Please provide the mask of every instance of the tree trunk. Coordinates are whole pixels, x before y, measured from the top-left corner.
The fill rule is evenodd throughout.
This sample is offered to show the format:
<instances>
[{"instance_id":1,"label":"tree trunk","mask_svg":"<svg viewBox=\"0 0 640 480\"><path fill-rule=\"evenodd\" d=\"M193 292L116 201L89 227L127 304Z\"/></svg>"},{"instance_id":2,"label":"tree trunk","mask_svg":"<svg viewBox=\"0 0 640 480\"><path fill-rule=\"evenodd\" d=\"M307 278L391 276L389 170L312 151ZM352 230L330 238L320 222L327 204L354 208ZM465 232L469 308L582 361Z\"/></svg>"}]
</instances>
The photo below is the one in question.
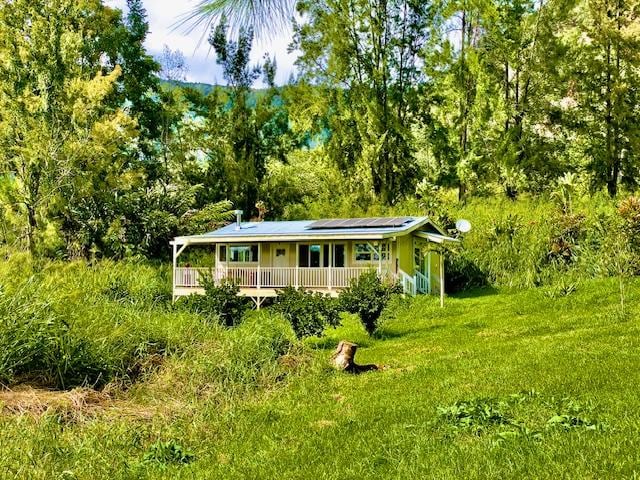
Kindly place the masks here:
<instances>
[{"instance_id":1,"label":"tree trunk","mask_svg":"<svg viewBox=\"0 0 640 480\"><path fill-rule=\"evenodd\" d=\"M27 205L26 209L27 209L28 224L27 227L27 235L28 245L29 251L32 257L35 257L37 252L35 238L35 234L37 230L37 219L35 210L32 205Z\"/></svg>"},{"instance_id":2,"label":"tree trunk","mask_svg":"<svg viewBox=\"0 0 640 480\"><path fill-rule=\"evenodd\" d=\"M337 370L344 371L350 373L359 373L376 370L382 370L381 366L373 364L363 365L359 365L355 363L355 356L358 345L348 341L340 341L332 357L332 363Z\"/></svg>"}]
</instances>

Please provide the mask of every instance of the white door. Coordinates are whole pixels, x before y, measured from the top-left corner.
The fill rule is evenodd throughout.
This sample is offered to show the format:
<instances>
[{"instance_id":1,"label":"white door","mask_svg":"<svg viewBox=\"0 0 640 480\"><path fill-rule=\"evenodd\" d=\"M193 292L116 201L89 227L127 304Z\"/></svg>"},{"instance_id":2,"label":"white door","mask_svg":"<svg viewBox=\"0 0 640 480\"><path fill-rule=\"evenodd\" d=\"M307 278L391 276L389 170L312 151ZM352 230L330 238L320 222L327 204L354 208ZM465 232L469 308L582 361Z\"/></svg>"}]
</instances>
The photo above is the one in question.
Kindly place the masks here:
<instances>
[{"instance_id":1,"label":"white door","mask_svg":"<svg viewBox=\"0 0 640 480\"><path fill-rule=\"evenodd\" d=\"M270 277L271 286L276 287L285 287L294 284L294 278L293 277L295 269L290 268L289 259L289 244L278 243L272 245L272 265L274 269Z\"/></svg>"},{"instance_id":2,"label":"white door","mask_svg":"<svg viewBox=\"0 0 640 480\"><path fill-rule=\"evenodd\" d=\"M273 267L280 268L285 268L289 267L289 249L287 244L274 244L272 248Z\"/></svg>"}]
</instances>

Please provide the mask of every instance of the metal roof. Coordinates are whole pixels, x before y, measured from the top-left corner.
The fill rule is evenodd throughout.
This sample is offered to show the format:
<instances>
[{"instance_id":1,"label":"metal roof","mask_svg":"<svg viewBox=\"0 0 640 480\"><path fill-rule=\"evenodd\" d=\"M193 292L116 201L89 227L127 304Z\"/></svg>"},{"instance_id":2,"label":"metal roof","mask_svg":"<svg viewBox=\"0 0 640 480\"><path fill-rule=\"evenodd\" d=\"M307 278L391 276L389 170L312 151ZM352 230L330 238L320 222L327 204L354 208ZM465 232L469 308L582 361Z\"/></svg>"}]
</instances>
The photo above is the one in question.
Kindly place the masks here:
<instances>
[{"instance_id":1,"label":"metal roof","mask_svg":"<svg viewBox=\"0 0 640 480\"><path fill-rule=\"evenodd\" d=\"M423 226L429 224L429 231L434 227L427 217L407 217L407 222L399 226L323 228L310 228L316 221L312 220L298 221L281 221L245 222L241 223L241 229L237 229L236 222L215 231L200 235L177 237L174 243L185 244L229 242L230 243L246 241L300 241L318 239L380 239L407 234Z\"/></svg>"}]
</instances>

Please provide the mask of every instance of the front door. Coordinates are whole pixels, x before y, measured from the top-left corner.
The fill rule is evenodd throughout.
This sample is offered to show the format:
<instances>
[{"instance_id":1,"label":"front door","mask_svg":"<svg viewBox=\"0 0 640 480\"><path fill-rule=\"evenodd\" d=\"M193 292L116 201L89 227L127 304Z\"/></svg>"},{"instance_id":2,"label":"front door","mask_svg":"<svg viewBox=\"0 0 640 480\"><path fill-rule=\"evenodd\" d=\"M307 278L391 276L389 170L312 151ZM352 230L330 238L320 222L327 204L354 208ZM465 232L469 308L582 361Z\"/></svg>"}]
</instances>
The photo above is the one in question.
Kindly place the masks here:
<instances>
[{"instance_id":1,"label":"front door","mask_svg":"<svg viewBox=\"0 0 640 480\"><path fill-rule=\"evenodd\" d=\"M273 267L278 268L286 268L290 266L289 261L289 248L288 244L274 244L272 248Z\"/></svg>"}]
</instances>

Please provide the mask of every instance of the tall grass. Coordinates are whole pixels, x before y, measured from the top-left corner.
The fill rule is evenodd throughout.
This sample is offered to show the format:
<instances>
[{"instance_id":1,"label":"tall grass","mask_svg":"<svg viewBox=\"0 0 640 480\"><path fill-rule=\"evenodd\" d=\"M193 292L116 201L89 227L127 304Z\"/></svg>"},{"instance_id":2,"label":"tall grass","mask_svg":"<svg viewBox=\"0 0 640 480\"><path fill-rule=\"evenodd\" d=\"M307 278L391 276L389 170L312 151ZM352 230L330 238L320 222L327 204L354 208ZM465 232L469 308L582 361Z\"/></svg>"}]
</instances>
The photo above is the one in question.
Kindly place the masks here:
<instances>
[{"instance_id":1,"label":"tall grass","mask_svg":"<svg viewBox=\"0 0 640 480\"><path fill-rule=\"evenodd\" d=\"M27 380L48 386L66 388L81 385L100 386L117 378L128 381L140 373L140 365L148 355L166 355L179 350L202 336L201 320L197 316L171 311L168 279L166 269L140 263L120 263L104 262L92 266L81 263L66 263L53 262L35 265L21 254L8 255L0 270L0 379L5 385Z\"/></svg>"}]
</instances>

